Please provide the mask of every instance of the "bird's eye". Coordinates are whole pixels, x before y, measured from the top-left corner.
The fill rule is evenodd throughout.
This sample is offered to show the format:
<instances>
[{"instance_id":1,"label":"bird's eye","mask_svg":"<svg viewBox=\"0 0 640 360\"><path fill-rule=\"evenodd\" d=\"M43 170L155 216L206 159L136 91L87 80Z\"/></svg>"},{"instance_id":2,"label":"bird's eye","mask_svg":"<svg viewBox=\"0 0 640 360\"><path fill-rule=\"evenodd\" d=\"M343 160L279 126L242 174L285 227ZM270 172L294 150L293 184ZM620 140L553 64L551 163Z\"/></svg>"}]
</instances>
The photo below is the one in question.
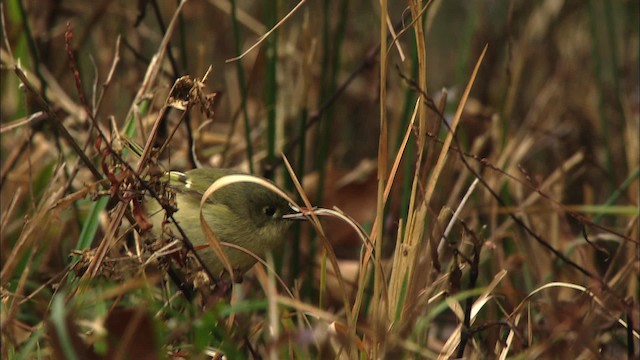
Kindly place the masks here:
<instances>
[{"instance_id":1,"label":"bird's eye","mask_svg":"<svg viewBox=\"0 0 640 360\"><path fill-rule=\"evenodd\" d=\"M274 215L276 212L276 208L272 206L267 206L263 208L263 210L264 214L270 217L274 216Z\"/></svg>"}]
</instances>

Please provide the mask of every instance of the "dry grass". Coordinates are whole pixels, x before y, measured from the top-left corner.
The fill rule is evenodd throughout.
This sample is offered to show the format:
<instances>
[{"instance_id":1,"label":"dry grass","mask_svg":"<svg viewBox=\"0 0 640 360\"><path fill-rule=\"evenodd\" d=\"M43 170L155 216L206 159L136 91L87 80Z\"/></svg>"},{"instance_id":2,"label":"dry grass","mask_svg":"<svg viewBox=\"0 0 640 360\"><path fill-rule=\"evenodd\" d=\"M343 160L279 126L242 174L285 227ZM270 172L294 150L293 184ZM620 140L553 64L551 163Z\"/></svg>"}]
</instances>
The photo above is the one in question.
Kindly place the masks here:
<instances>
[{"instance_id":1,"label":"dry grass","mask_svg":"<svg viewBox=\"0 0 640 360\"><path fill-rule=\"evenodd\" d=\"M400 3L329 2L267 3L191 0L183 3L149 1L142 14L133 2L3 2L1 166L1 322L3 358L201 358L223 354L231 358L637 358L640 353L640 243L640 152L639 13L637 1L454 2L438 1ZM147 181L160 169L188 169L197 166L234 167L275 179L301 206L333 208L310 213L309 224L293 230L284 248L267 257L227 293L206 271L192 275L194 284L181 285L174 275L177 243L163 243L142 230L147 226L137 198L152 191ZM128 143L145 145L136 156Z\"/></svg>"}]
</instances>

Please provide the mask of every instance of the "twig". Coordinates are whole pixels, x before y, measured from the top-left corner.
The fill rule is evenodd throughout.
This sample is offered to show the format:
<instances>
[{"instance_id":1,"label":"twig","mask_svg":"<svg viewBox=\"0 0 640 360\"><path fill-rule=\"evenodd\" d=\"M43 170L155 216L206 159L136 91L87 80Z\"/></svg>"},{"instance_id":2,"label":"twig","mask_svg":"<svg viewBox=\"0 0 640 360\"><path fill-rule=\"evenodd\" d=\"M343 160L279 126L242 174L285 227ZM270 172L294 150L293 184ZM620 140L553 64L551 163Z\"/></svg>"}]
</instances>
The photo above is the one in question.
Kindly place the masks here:
<instances>
[{"instance_id":1,"label":"twig","mask_svg":"<svg viewBox=\"0 0 640 360\"><path fill-rule=\"evenodd\" d=\"M121 35L118 35L116 42L115 49L114 57L113 58L111 67L107 76L101 87L102 87L102 91L94 107L93 117L96 117L98 112L100 108L106 92L110 84L114 74L117 66L120 60L120 53Z\"/></svg>"},{"instance_id":2,"label":"twig","mask_svg":"<svg viewBox=\"0 0 640 360\"><path fill-rule=\"evenodd\" d=\"M33 125L37 124L43 120L45 120L47 117L44 112L40 111L32 114L27 117L17 120L5 125L0 125L0 134L13 130L19 127L30 123Z\"/></svg>"},{"instance_id":3,"label":"twig","mask_svg":"<svg viewBox=\"0 0 640 360\"><path fill-rule=\"evenodd\" d=\"M225 59L225 63L233 62L241 59L259 45L267 38L276 30L296 12L307 0L302 0L285 16L271 29L266 33L259 38L252 46L240 55L226 60Z\"/></svg>"},{"instance_id":4,"label":"twig","mask_svg":"<svg viewBox=\"0 0 640 360\"><path fill-rule=\"evenodd\" d=\"M515 214L511 213L506 214L521 228L537 242L560 260L584 275L585 276L595 281L600 285L602 289L613 295L625 309L630 309L630 305L625 303L623 299L606 284L603 279L578 264L566 256L560 251L556 249L546 241L530 227L525 224L523 220L519 219ZM459 156L463 164L501 206L506 207L505 201L491 188L487 182L468 162L462 151L458 151ZM438 110L433 101L421 88L413 86L413 89L421 93L426 99L425 103L438 117L451 133L452 130L442 112ZM457 135L453 133L453 139L458 149L462 148ZM620 236L635 243L638 242L625 236ZM583 218L576 213L572 215ZM592 225L599 227L601 225L594 224Z\"/></svg>"},{"instance_id":5,"label":"twig","mask_svg":"<svg viewBox=\"0 0 640 360\"><path fill-rule=\"evenodd\" d=\"M126 118L130 119L137 107L138 102L142 100L157 77L161 67L160 65L165 53L178 16L187 0L182 0L177 8L156 54L152 59L145 75L145 77L128 112ZM114 235L118 228L127 207L125 203L120 202L115 209L111 222L96 252L96 256L90 265L85 275L91 278L95 277L101 264L115 239ZM159 125L159 118L154 125L137 166L137 171L132 172L137 176L146 165L153 146Z\"/></svg>"},{"instance_id":6,"label":"twig","mask_svg":"<svg viewBox=\"0 0 640 360\"><path fill-rule=\"evenodd\" d=\"M470 290L476 288L479 271L480 256L482 243L477 237L475 233L467 226L465 222L460 220L460 222L467 233L471 235L474 239L473 246L473 256L471 260L467 259L470 266L468 286L466 287ZM467 342L472 335L471 328L471 310L475 300L475 296L469 296L466 300L464 317L460 340L456 355L457 358L463 358Z\"/></svg>"},{"instance_id":7,"label":"twig","mask_svg":"<svg viewBox=\"0 0 640 360\"><path fill-rule=\"evenodd\" d=\"M25 87L32 93L33 97L41 108L43 108L47 114L50 120L52 120L57 128L65 139L82 160L94 176L96 180L102 180L102 175L92 162L82 150L54 112L49 105L40 95L26 77L20 68L16 67L15 66L14 71Z\"/></svg>"}]
</instances>

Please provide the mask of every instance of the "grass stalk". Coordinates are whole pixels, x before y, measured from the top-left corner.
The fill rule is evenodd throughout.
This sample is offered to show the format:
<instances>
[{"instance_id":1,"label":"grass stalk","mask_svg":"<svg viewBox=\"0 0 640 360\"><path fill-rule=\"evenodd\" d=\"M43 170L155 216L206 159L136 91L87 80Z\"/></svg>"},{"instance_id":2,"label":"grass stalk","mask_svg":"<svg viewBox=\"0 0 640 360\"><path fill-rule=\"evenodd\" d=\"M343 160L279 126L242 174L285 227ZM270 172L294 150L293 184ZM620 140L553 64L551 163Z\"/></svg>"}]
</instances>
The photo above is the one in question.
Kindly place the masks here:
<instances>
[{"instance_id":1,"label":"grass stalk","mask_svg":"<svg viewBox=\"0 0 640 360\"><path fill-rule=\"evenodd\" d=\"M255 174L255 169L253 159L253 143L251 137L251 123L247 107L248 86L245 81L244 69L242 65L242 59L238 59L235 63L236 69L236 74L239 85L241 100L241 107L243 118L247 157L249 165L250 174ZM231 0L231 17L235 50L237 54L241 54L241 41L237 11L237 0Z\"/></svg>"},{"instance_id":2,"label":"grass stalk","mask_svg":"<svg viewBox=\"0 0 640 360\"><path fill-rule=\"evenodd\" d=\"M267 161L272 164L275 160L277 143L276 134L277 86L278 88L277 77L278 45L278 32L276 29L265 41L265 59L266 63L265 74L265 103L267 118ZM268 28L273 28L278 21L278 16L279 0L265 0L264 4L265 12L265 23Z\"/></svg>"}]
</instances>

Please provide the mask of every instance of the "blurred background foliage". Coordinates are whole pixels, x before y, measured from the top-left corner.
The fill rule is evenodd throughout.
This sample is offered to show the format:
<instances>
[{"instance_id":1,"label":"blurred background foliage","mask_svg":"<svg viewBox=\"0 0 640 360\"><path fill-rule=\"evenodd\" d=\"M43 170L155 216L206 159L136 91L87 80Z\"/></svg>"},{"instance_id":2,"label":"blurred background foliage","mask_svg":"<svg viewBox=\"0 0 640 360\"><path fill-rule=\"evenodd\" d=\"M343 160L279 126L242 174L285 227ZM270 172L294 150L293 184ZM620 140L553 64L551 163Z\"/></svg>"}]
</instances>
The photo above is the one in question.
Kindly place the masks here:
<instances>
[{"instance_id":1,"label":"blurred background foliage","mask_svg":"<svg viewBox=\"0 0 640 360\"><path fill-rule=\"evenodd\" d=\"M458 127L458 146L486 162L472 162L507 205L502 207L485 191L477 190L461 216L485 241L481 283L487 283L501 269L515 270L501 286L505 307L510 309L544 282L557 279L588 286L591 280L561 271L556 259L509 222L506 213L515 211L539 188L546 199L528 202L519 212L549 243L579 259L580 263L607 281L619 275L614 291L638 305L638 243L620 241L616 234L638 240L640 72L640 3L634 0L454 1L434 0L421 19L425 29L427 89L422 89L437 105L446 93L445 118L451 121L481 51L488 46ZM380 6L378 1L327 0L306 2L261 45L237 61L227 61L243 53L297 4L291 1L190 0L180 13L156 82L142 97L149 101L134 117L137 130L131 140L143 144L175 80L182 76L201 79L211 65L205 88L216 95L214 116L191 110L188 123L180 125L161 161L166 168L182 170L196 166L188 145L193 141L197 162L214 167L235 167L272 178L291 191L293 187L279 159L284 152L315 205L340 208L369 230L375 218L380 124ZM96 220L94 240L105 231L106 219L90 212L93 201L87 197L58 212L39 231L37 250L16 246L47 197L62 190L65 196L95 181L52 123L29 117L44 108L23 86L13 70L16 63L90 158L98 165L102 156L95 150L96 134L82 107L65 44L66 23L72 27L71 47L84 94L104 132L113 136L114 124L123 134L129 111L177 7L177 1L13 1L3 1L1 92L2 210L3 316L27 325L14 327L3 321L3 342L18 352L29 339L40 339L42 319L50 315L50 300L55 289L48 281L69 266L68 252L77 248L91 218ZM389 44L385 104L389 129L390 165L401 142L419 92L407 79L417 82L416 38L411 28ZM578 330L589 303L568 312L568 299L558 292L537 308L540 344L550 341L535 352L522 344L516 353L549 356L567 341L558 332L566 328L579 333L576 347L590 349L592 354L607 348L610 359L628 350L618 329L597 329L608 339L586 340ZM321 287L316 259L319 247L310 228L302 227L277 261L287 282L306 289L301 297L308 302ZM393 187L385 222L385 256L392 256L399 222L406 220L417 148L413 133ZM437 214L445 207L455 209L472 179L453 151L429 204L427 235L436 225ZM354 261L361 255L361 243L347 227L327 219L327 235L340 259ZM389 2L388 15L397 32L412 21L405 2ZM454 318L444 316L425 347L438 351ZM492 329L478 338L477 354L487 354L501 335ZM429 136L430 150L437 151L448 130L444 127ZM584 218L603 227L587 229L598 247L589 247L583 239ZM47 290L34 297L39 301L14 303L44 285ZM167 129L173 129L181 116L175 111L167 116ZM330 297L327 307L339 313L341 304ZM14 272L4 268L12 257L19 259ZM428 119L431 130L439 120L432 110ZM629 315L638 330L638 309ZM500 318L495 309L485 318ZM185 339L170 339L171 347ZM116 53L120 58L110 75ZM515 182L507 174L524 180Z\"/></svg>"}]
</instances>

